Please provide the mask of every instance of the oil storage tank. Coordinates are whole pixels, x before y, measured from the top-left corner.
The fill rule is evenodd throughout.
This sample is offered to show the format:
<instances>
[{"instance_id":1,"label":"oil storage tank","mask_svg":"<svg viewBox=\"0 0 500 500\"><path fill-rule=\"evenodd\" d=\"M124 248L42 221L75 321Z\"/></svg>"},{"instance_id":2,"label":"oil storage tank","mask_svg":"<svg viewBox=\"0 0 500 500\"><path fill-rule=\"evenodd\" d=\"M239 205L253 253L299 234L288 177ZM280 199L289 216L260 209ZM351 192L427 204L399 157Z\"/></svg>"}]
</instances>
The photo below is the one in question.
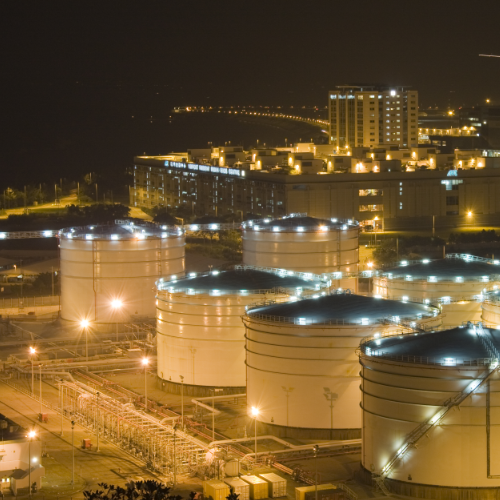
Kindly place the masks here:
<instances>
[{"instance_id":1,"label":"oil storage tank","mask_svg":"<svg viewBox=\"0 0 500 500\"><path fill-rule=\"evenodd\" d=\"M302 300L292 304L277 304L249 309L244 318L246 328L247 404L257 416L262 432L289 437L323 439L348 439L360 437L361 422L358 360L356 351L362 338L372 335L395 334L403 330L403 325L429 327L440 324L439 309L423 304L408 303L356 295L343 292Z\"/></svg>"},{"instance_id":2,"label":"oil storage tank","mask_svg":"<svg viewBox=\"0 0 500 500\"><path fill-rule=\"evenodd\" d=\"M500 352L500 331L484 328L479 324L470 323L463 326L440 331L407 335L399 337L373 339L361 345L360 352L363 425L362 464L365 474L374 478L392 492L419 498L484 500L500 498L500 448L496 445L500 436L500 383L498 371Z\"/></svg>"},{"instance_id":3,"label":"oil storage tank","mask_svg":"<svg viewBox=\"0 0 500 500\"><path fill-rule=\"evenodd\" d=\"M359 222L352 220L341 220L333 218L328 220L309 217L303 214L294 214L278 219L267 219L247 221L242 226L243 264L274 268L281 268L318 274L327 273L354 273L358 271L359 257ZM356 285L353 279L342 281L335 280L337 286L354 289Z\"/></svg>"},{"instance_id":4,"label":"oil storage tank","mask_svg":"<svg viewBox=\"0 0 500 500\"><path fill-rule=\"evenodd\" d=\"M191 273L184 279L157 282L157 373L163 387L172 392L180 392L182 383L185 394L210 396L213 388L224 389L226 393L243 392L246 384L245 363L245 329L241 319L248 305L256 302L297 300L301 295L326 293L329 282L310 273L298 273L294 271L282 271L263 270L249 266L239 266L229 271L214 271L204 274Z\"/></svg>"},{"instance_id":5,"label":"oil storage tank","mask_svg":"<svg viewBox=\"0 0 500 500\"><path fill-rule=\"evenodd\" d=\"M443 324L450 326L456 326L465 321L477 321L481 319L481 303L484 298L484 293L500 286L500 261L487 259L465 254L448 254L444 259L432 260L426 259L416 262L401 261L398 265L378 273L373 278L373 294L392 299L442 304L443 310Z\"/></svg>"},{"instance_id":6,"label":"oil storage tank","mask_svg":"<svg viewBox=\"0 0 500 500\"><path fill-rule=\"evenodd\" d=\"M485 298L481 305L482 312L481 317L482 321L488 326L496 328L500 326L500 291L495 284L495 289L485 294Z\"/></svg>"},{"instance_id":7,"label":"oil storage tank","mask_svg":"<svg viewBox=\"0 0 500 500\"><path fill-rule=\"evenodd\" d=\"M185 238L183 230L179 228L163 226L145 222L124 220L109 224L70 228L60 231L61 303L61 319L72 324L79 325L84 319L91 328L102 329L110 328L119 323L129 322L133 318L155 318L155 282L162 276L184 274Z\"/></svg>"}]
</instances>

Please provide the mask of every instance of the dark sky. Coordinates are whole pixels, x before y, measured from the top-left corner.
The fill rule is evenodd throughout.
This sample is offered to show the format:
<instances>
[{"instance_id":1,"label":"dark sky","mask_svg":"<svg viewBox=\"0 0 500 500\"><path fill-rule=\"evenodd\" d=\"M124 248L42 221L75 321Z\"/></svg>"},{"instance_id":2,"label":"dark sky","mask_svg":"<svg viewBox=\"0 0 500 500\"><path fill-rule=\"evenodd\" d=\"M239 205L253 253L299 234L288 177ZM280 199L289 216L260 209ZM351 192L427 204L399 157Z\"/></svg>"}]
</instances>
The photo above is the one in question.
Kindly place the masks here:
<instances>
[{"instance_id":1,"label":"dark sky","mask_svg":"<svg viewBox=\"0 0 500 500\"><path fill-rule=\"evenodd\" d=\"M173 93L182 86L180 97L194 103L219 102L235 104L288 103L325 104L328 88L338 84L356 82L397 83L411 85L420 91L422 105L446 105L451 91L454 104L473 103L485 98L500 99L500 59L478 58L479 53L500 53L500 2L487 0L461 2L444 0L424 1L281 1L158 1L39 1L7 0L2 3L3 83L24 89L34 85L52 85L55 92L76 82L98 85L117 82L125 84L169 83Z\"/></svg>"},{"instance_id":2,"label":"dark sky","mask_svg":"<svg viewBox=\"0 0 500 500\"><path fill-rule=\"evenodd\" d=\"M500 53L500 0L458 1L439 0L429 1L294 1L290 0L242 1L139 0L135 1L89 0L5 0L0 3L0 29L2 60L0 123L3 131L0 190L10 183L18 185L66 176L74 179L85 172L112 169L117 172L129 167L135 154L156 154L214 139L210 131L191 135L167 120L173 106L200 105L313 105L323 107L327 105L327 92L336 85L352 83L404 84L419 90L421 107L472 105L488 98L500 103L500 58L480 58L478 53ZM225 137L223 128L216 137Z\"/></svg>"}]
</instances>

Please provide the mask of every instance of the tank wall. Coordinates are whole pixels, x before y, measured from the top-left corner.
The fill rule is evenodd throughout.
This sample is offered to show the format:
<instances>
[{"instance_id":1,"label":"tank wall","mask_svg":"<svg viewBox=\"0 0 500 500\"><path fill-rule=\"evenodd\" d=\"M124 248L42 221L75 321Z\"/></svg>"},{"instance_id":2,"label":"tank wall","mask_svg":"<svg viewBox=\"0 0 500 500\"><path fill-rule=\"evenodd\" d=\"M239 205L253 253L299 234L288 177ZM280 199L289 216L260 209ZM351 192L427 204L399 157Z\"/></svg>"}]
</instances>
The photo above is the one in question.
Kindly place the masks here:
<instances>
[{"instance_id":1,"label":"tank wall","mask_svg":"<svg viewBox=\"0 0 500 500\"><path fill-rule=\"evenodd\" d=\"M84 319L97 323L119 323L129 321L132 315L147 316L153 318L155 314L155 281L161 276L184 273L185 236L164 238L149 238L142 240L86 240L62 238L60 245L61 281L61 319L72 322L78 322ZM116 298L123 303L123 307L116 311L111 304Z\"/></svg>"},{"instance_id":2,"label":"tank wall","mask_svg":"<svg viewBox=\"0 0 500 500\"><path fill-rule=\"evenodd\" d=\"M243 264L265 267L281 268L305 272L312 272L318 274L337 271L356 272L359 261L359 244L358 227L340 231L334 230L326 232L281 232L277 233L265 231L244 230L242 234L243 254Z\"/></svg>"},{"instance_id":3,"label":"tank wall","mask_svg":"<svg viewBox=\"0 0 500 500\"><path fill-rule=\"evenodd\" d=\"M208 294L189 295L184 293L172 293L165 291L159 291L157 297L157 371L159 378L180 384L180 376L184 376L184 383L189 385L213 387L242 387L246 386L245 353L245 329L241 319L247 305L271 299L286 300L286 295L262 294L213 296Z\"/></svg>"},{"instance_id":4,"label":"tank wall","mask_svg":"<svg viewBox=\"0 0 500 500\"><path fill-rule=\"evenodd\" d=\"M339 396L333 404L333 429L352 429L361 427L360 395L359 388L360 381L358 359L355 351L361 339L374 334L388 332L395 329L387 326L303 326L260 321L247 316L245 320L247 343L247 405L259 408L260 412L258 419L263 423L297 428L318 429L330 429L332 425L332 413L329 401L325 395L325 388ZM288 393L282 388L291 389Z\"/></svg>"},{"instance_id":5,"label":"tank wall","mask_svg":"<svg viewBox=\"0 0 500 500\"><path fill-rule=\"evenodd\" d=\"M362 356L362 385L363 437L362 464L367 470L379 472L405 442L408 434L438 411L446 400L457 395L482 372L483 368L468 368L460 370L450 367L434 367L404 363L398 364ZM485 487L500 486L500 479L487 479L486 426L486 392L490 389L491 405L490 416L491 420L490 437L492 445L500 436L500 381L496 373L489 386L485 384L457 408L452 409L443 419L439 425L433 427L421 441L405 455L404 459L398 462L389 475L389 479L407 482L411 476L411 483L451 487ZM500 451L493 445L490 458L492 475L500 475Z\"/></svg>"},{"instance_id":6,"label":"tank wall","mask_svg":"<svg viewBox=\"0 0 500 500\"><path fill-rule=\"evenodd\" d=\"M495 327L500 325L500 302L494 302L486 301L482 303L482 310L481 319L485 322Z\"/></svg>"},{"instance_id":7,"label":"tank wall","mask_svg":"<svg viewBox=\"0 0 500 500\"><path fill-rule=\"evenodd\" d=\"M441 298L446 296L456 300L466 300L481 293L485 288L490 289L495 285L500 284L496 282L468 281L461 283L449 282L429 282L426 280L407 281L402 279L388 279L384 277L373 277L373 294L378 294L385 298L400 300L403 296L407 296L411 299L430 299Z\"/></svg>"}]
</instances>

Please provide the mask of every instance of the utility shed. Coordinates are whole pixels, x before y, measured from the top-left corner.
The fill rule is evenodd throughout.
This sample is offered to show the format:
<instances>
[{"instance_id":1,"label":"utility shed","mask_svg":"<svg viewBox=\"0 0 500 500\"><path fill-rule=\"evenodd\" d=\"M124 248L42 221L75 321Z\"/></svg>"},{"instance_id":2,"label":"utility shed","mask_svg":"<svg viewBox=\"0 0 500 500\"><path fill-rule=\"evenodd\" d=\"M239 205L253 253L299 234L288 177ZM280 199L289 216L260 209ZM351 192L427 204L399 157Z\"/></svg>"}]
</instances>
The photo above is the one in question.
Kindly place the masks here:
<instances>
[{"instance_id":1,"label":"utility shed","mask_svg":"<svg viewBox=\"0 0 500 500\"><path fill-rule=\"evenodd\" d=\"M318 500L343 500L345 496L343 491L332 484L322 484L317 486L318 496ZM299 487L295 488L296 494L296 500L315 500L316 486L307 486L305 487Z\"/></svg>"},{"instance_id":2,"label":"utility shed","mask_svg":"<svg viewBox=\"0 0 500 500\"><path fill-rule=\"evenodd\" d=\"M228 485L222 481L215 479L210 480L203 482L203 491L205 499L220 500L226 500L226 499L230 492L230 489Z\"/></svg>"},{"instance_id":3,"label":"utility shed","mask_svg":"<svg viewBox=\"0 0 500 500\"><path fill-rule=\"evenodd\" d=\"M268 473L266 474L259 474L259 476L266 481L269 485L269 489L270 497L273 498L283 497L287 496L287 480L274 473Z\"/></svg>"},{"instance_id":4,"label":"utility shed","mask_svg":"<svg viewBox=\"0 0 500 500\"><path fill-rule=\"evenodd\" d=\"M268 483L264 480L254 475L250 475L246 476L241 476L241 479L246 482L250 485L250 496L251 500L255 500L264 499L269 497L269 492Z\"/></svg>"},{"instance_id":5,"label":"utility shed","mask_svg":"<svg viewBox=\"0 0 500 500\"><path fill-rule=\"evenodd\" d=\"M231 478L225 478L224 481L230 488L231 492L239 495L239 500L249 500L250 496L250 485L238 477L233 477Z\"/></svg>"}]
</instances>

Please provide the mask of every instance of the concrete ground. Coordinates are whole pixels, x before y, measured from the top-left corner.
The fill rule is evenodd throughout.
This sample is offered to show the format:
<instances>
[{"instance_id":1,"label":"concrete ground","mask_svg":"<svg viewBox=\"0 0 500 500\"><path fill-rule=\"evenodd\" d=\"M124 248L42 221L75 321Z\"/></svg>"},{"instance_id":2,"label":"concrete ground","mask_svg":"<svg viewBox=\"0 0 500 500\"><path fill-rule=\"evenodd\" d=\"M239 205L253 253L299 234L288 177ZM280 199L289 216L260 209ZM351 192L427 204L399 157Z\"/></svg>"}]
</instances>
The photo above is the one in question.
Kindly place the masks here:
<instances>
[{"instance_id":1,"label":"concrete ground","mask_svg":"<svg viewBox=\"0 0 500 500\"><path fill-rule=\"evenodd\" d=\"M68 498L79 499L83 498L83 489L96 489L99 482L124 486L129 477L141 477L145 479L156 479L157 477L152 473L140 462L110 443L100 440L100 452L83 450L79 446L83 439L90 437L88 431L76 424L74 431L74 448L71 443L72 437L70 421L64 418L63 425L63 433L61 437L61 420L59 416L50 410L43 410L49 414L49 423L39 423L36 418L40 410L39 403L4 384L0 384L0 412L25 428L35 428L42 441L43 454L42 463L46 468L46 476L43 481L42 488L33 498L38 499L63 499ZM75 459L75 486L71 486L72 460L73 448ZM17 497L23 496L21 491Z\"/></svg>"}]
</instances>

